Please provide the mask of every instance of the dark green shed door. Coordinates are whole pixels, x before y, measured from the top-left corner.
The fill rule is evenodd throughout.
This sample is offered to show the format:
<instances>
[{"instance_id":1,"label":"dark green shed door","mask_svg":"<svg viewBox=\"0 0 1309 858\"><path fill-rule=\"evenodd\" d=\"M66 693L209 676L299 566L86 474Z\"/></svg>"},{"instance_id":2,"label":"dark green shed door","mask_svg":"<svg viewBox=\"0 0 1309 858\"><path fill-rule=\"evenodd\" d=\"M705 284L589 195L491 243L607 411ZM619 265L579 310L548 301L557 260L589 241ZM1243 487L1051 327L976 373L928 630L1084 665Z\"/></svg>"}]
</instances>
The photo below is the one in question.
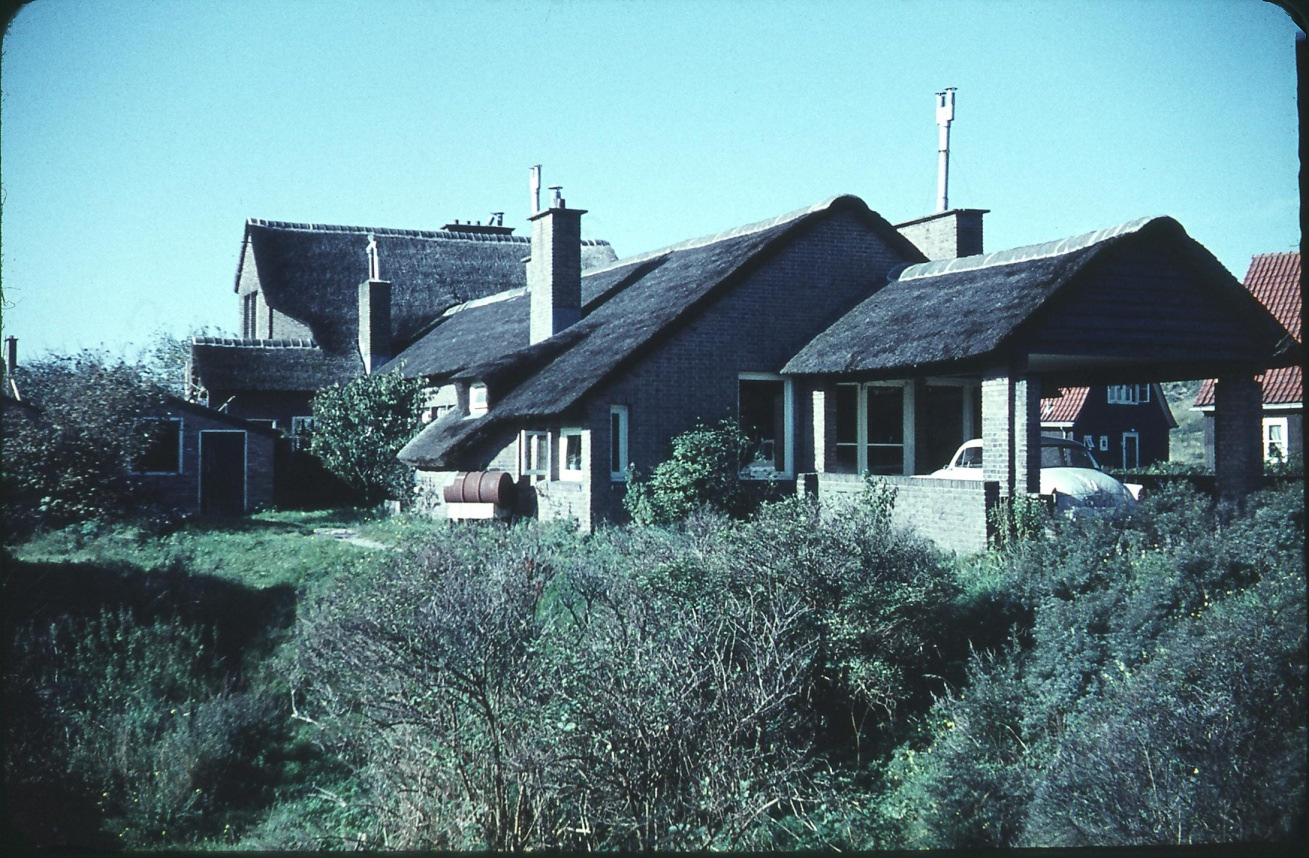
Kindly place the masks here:
<instances>
[{"instance_id":1,"label":"dark green shed door","mask_svg":"<svg viewBox=\"0 0 1309 858\"><path fill-rule=\"evenodd\" d=\"M246 433L242 431L201 431L200 436L200 511L202 515L239 515L245 511L246 478Z\"/></svg>"}]
</instances>

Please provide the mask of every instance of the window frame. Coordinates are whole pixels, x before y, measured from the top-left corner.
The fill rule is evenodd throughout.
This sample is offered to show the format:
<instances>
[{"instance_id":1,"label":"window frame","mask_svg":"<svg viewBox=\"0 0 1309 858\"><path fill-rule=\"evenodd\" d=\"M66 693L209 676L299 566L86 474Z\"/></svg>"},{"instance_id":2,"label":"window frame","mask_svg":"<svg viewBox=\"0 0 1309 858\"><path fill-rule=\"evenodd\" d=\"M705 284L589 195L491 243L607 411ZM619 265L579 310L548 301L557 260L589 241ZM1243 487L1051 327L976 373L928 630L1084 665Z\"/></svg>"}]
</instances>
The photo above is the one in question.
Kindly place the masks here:
<instances>
[{"instance_id":1,"label":"window frame","mask_svg":"<svg viewBox=\"0 0 1309 858\"><path fill-rule=\"evenodd\" d=\"M614 482L626 482L629 477L630 455L630 407L625 404L610 404L610 435L609 448L610 480ZM619 465L618 470L614 469L615 456Z\"/></svg>"},{"instance_id":2,"label":"window frame","mask_svg":"<svg viewBox=\"0 0 1309 858\"><path fill-rule=\"evenodd\" d=\"M533 482L549 481L551 474L551 439L549 430L523 430L520 435L519 456L519 476L528 478ZM531 455L534 441L539 444L538 451L544 455L544 464L538 461L533 462ZM529 463L534 463L536 467L528 467Z\"/></svg>"},{"instance_id":3,"label":"window frame","mask_svg":"<svg viewBox=\"0 0 1309 858\"><path fill-rule=\"evenodd\" d=\"M1261 427L1261 443L1264 462L1270 463L1278 461L1285 462L1288 457L1288 440L1289 426L1287 417L1263 417ZM1279 442L1282 448L1280 459L1274 459L1271 455L1270 447L1272 442L1269 431L1274 428L1280 429L1281 435Z\"/></svg>"},{"instance_id":4,"label":"window frame","mask_svg":"<svg viewBox=\"0 0 1309 858\"><path fill-rule=\"evenodd\" d=\"M774 373L750 372L739 372L737 378L737 399L736 416L739 424L741 415L741 381L781 382L782 386L783 402L783 468L779 470L775 467L770 469L748 466L740 468L740 478L747 480L760 480L793 479L795 472L795 433L794 417L795 413L794 390L794 383L791 378Z\"/></svg>"},{"instance_id":5,"label":"window frame","mask_svg":"<svg viewBox=\"0 0 1309 858\"><path fill-rule=\"evenodd\" d=\"M137 418L135 423L138 427L143 423L157 423L170 422L176 425L177 462L175 470L137 470L138 461L129 461L129 472L136 475L153 476L175 476L183 473L184 463L184 419L179 416L155 416Z\"/></svg>"},{"instance_id":6,"label":"window frame","mask_svg":"<svg viewBox=\"0 0 1309 858\"><path fill-rule=\"evenodd\" d=\"M915 407L913 382L905 380L841 383L835 387L847 386L856 388L855 404L856 424L855 442L833 442L836 448L854 446L856 453L854 474L869 474L869 448L873 446L882 447L899 447L901 451L900 465L898 474L887 474L882 476L902 476L910 473L912 469L910 463L915 454L914 435L914 415ZM873 388L899 388L901 392L902 423L901 430L901 442L897 444L870 443L868 439L868 389ZM961 417L964 426L971 422L970 415L972 402L968 394L967 385L962 385L965 389L963 403L964 413Z\"/></svg>"},{"instance_id":7,"label":"window frame","mask_svg":"<svg viewBox=\"0 0 1309 858\"><path fill-rule=\"evenodd\" d=\"M1130 405L1149 404L1151 396L1150 392L1151 384L1107 385L1107 403L1113 405Z\"/></svg>"},{"instance_id":8,"label":"window frame","mask_svg":"<svg viewBox=\"0 0 1309 858\"><path fill-rule=\"evenodd\" d=\"M486 414L489 409L487 386L482 382L475 382L469 385L468 394L468 416L480 416Z\"/></svg>"},{"instance_id":9,"label":"window frame","mask_svg":"<svg viewBox=\"0 0 1309 858\"><path fill-rule=\"evenodd\" d=\"M586 448L585 433L581 427L566 427L560 429L558 443L559 480L580 482L584 480L586 471ZM574 469L567 466L569 461L567 446L570 438L576 438L578 446L578 467Z\"/></svg>"}]
</instances>

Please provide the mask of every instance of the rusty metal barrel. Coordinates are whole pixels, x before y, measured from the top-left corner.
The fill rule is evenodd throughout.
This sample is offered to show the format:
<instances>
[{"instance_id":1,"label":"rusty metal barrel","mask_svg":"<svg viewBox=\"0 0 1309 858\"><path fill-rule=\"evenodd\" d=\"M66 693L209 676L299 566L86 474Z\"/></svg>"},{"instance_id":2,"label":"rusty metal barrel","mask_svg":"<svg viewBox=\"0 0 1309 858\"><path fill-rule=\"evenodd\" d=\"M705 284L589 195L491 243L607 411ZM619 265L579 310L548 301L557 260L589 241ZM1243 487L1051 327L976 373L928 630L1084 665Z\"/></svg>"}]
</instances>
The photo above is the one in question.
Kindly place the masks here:
<instances>
[{"instance_id":1,"label":"rusty metal barrel","mask_svg":"<svg viewBox=\"0 0 1309 858\"><path fill-rule=\"evenodd\" d=\"M510 474L503 471L458 472L453 482L446 486L443 491L443 497L447 503L489 503L502 507L512 506L515 486Z\"/></svg>"}]
</instances>

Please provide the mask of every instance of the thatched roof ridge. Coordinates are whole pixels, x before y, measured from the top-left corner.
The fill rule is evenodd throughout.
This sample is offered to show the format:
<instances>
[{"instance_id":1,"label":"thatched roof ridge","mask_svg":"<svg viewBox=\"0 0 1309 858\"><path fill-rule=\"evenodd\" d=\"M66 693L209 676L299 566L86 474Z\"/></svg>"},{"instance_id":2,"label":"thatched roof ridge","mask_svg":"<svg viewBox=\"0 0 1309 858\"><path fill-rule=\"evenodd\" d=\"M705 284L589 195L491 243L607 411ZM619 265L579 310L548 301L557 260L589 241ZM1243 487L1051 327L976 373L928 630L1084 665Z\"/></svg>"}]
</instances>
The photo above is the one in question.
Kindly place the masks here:
<instances>
[{"instance_id":1,"label":"thatched roof ridge","mask_svg":"<svg viewBox=\"0 0 1309 858\"><path fill-rule=\"evenodd\" d=\"M818 219L836 211L853 211L905 258L922 260L922 254L857 197L839 196L797 212L636 256L584 274L584 317L555 337L468 367L458 372L459 379L486 381L491 397L491 411L478 422L481 433L521 421L559 416L578 404L590 391L661 341L679 324L742 279L788 239ZM457 437L431 426L400 452L401 460L419 467L443 467L452 462L458 451L478 442L471 428L461 429ZM495 305L507 313L516 307L514 301Z\"/></svg>"},{"instance_id":2,"label":"thatched roof ridge","mask_svg":"<svg viewBox=\"0 0 1309 858\"><path fill-rule=\"evenodd\" d=\"M950 259L941 259L907 267L899 275L898 280L907 280L949 273L962 272L1060 256L1098 244L1123 235L1138 232L1149 223L1160 218L1141 217L1116 226L1062 239L988 253Z\"/></svg>"}]
</instances>

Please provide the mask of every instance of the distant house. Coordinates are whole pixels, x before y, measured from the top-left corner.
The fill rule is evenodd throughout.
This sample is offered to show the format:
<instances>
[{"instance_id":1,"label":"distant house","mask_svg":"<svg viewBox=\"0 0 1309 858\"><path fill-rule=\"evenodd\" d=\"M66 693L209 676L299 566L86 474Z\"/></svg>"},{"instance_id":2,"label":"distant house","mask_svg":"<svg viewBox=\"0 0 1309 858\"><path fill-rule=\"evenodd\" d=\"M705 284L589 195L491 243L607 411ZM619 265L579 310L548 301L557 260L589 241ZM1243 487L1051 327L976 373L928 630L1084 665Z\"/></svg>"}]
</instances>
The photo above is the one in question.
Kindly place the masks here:
<instances>
[{"instance_id":1,"label":"distant house","mask_svg":"<svg viewBox=\"0 0 1309 858\"><path fill-rule=\"evenodd\" d=\"M1103 468L1128 468L1143 467L1169 459L1169 432L1177 425L1159 383L1060 387L1052 396L1042 396L1040 407L1041 426L1043 433L1078 440L1091 450Z\"/></svg>"},{"instance_id":2,"label":"distant house","mask_svg":"<svg viewBox=\"0 0 1309 858\"><path fill-rule=\"evenodd\" d=\"M526 284L522 259L528 252L529 240L498 224L448 224L440 230L426 231L326 225L250 219L246 222L234 287L240 303L240 338L199 338L193 341L188 372L188 396L233 415L263 421L295 438L312 415L311 400L315 390L350 380L372 370L417 339L447 308ZM616 257L607 242L578 239L582 258L587 266L609 263Z\"/></svg>"},{"instance_id":3,"label":"distant house","mask_svg":"<svg viewBox=\"0 0 1309 858\"><path fill-rule=\"evenodd\" d=\"M1284 460L1289 454L1303 454L1303 389L1302 368L1297 365L1270 369L1259 376L1262 411L1262 456L1267 461ZM1299 252L1254 255L1243 284L1273 315L1297 343L1301 342L1301 314L1302 310L1301 261ZM1214 407L1214 379L1207 379L1199 390L1193 408L1205 413L1205 462L1212 468L1215 460Z\"/></svg>"}]
</instances>

